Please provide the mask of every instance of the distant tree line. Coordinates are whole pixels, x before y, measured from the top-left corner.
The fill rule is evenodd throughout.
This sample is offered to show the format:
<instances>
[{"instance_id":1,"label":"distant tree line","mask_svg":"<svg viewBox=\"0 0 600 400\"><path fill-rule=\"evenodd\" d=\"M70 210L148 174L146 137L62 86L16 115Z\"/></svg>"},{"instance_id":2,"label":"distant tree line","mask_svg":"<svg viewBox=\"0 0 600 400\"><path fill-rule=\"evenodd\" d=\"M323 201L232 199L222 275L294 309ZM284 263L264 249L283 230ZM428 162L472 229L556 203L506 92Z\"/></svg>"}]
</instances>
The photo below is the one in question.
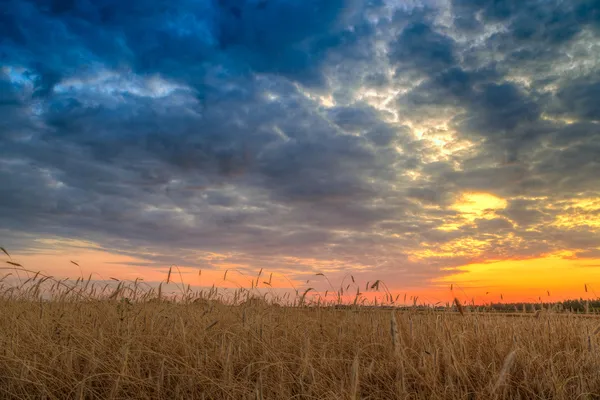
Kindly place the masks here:
<instances>
[{"instance_id":1,"label":"distant tree line","mask_svg":"<svg viewBox=\"0 0 600 400\"><path fill-rule=\"evenodd\" d=\"M586 299L580 298L578 299L573 299L556 302L542 302L534 303L528 302L506 303L493 303L488 305L488 309L504 312L534 312L543 309L549 310L581 313L590 312L600 312L600 299Z\"/></svg>"},{"instance_id":2,"label":"distant tree line","mask_svg":"<svg viewBox=\"0 0 600 400\"><path fill-rule=\"evenodd\" d=\"M487 311L513 313L534 313L541 310L560 312L587 313L600 313L600 299L580 299L571 299L558 302L534 302L494 303L483 305L464 304L465 309L476 312L485 312ZM447 302L445 305L429 305L425 304L409 306L407 305L375 305L359 306L363 309L387 309L421 311L444 311L450 309L456 311L456 304ZM333 306L336 309L352 309L357 306L349 304L337 304Z\"/></svg>"}]
</instances>

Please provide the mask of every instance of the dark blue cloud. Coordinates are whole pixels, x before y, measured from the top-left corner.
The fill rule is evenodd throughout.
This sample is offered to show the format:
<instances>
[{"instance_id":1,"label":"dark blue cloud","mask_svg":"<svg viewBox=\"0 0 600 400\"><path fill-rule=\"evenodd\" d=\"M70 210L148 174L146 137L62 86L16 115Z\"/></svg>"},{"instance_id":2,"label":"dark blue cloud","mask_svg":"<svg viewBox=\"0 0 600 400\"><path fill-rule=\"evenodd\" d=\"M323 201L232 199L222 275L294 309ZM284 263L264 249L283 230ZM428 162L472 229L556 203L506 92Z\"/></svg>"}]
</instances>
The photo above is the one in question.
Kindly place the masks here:
<instances>
[{"instance_id":1,"label":"dark blue cloud","mask_svg":"<svg viewBox=\"0 0 600 400\"><path fill-rule=\"evenodd\" d=\"M454 52L454 41L447 36L435 31L430 25L424 22L415 22L406 27L394 42L390 45L390 60L394 63L399 64L406 68L422 71L429 74L434 74L442 71L455 65L457 61ZM401 73L402 69L397 73Z\"/></svg>"},{"instance_id":2,"label":"dark blue cloud","mask_svg":"<svg viewBox=\"0 0 600 400\"><path fill-rule=\"evenodd\" d=\"M349 132L358 133L370 140L374 145L381 146L388 146L394 142L398 144L402 143L406 144L407 139L410 141L407 127L399 127L391 125L382 121L386 114L366 104L359 103L352 106L333 108L330 112L332 120L341 128Z\"/></svg>"},{"instance_id":3,"label":"dark blue cloud","mask_svg":"<svg viewBox=\"0 0 600 400\"><path fill-rule=\"evenodd\" d=\"M496 1L492 0L476 1L452 0L456 28L482 31L487 24L494 23L502 23L505 28L493 34L488 42L497 52L506 53L508 61L512 60L515 66L526 61L540 61L543 57L549 61L558 56L561 51L568 51L568 44L586 29L596 26L599 5L595 0L557 1L534 0L526 1ZM474 18L479 14L479 19Z\"/></svg>"},{"instance_id":4,"label":"dark blue cloud","mask_svg":"<svg viewBox=\"0 0 600 400\"><path fill-rule=\"evenodd\" d=\"M586 120L600 121L600 109L597 102L600 97L600 79L589 77L581 78L567 84L558 91L557 96L561 103L566 113L574 117Z\"/></svg>"},{"instance_id":5,"label":"dark blue cloud","mask_svg":"<svg viewBox=\"0 0 600 400\"><path fill-rule=\"evenodd\" d=\"M294 2L275 0L268 1L214 0L172 2L166 1L57 1L20 1L12 0L5 3L3 17L7 22L0 29L6 59L28 67L38 75L36 84L40 95L47 93L62 77L101 65L113 68L131 68L138 73L156 73L188 84L201 91L207 85L206 76L211 67L224 66L227 76L256 73L270 73L285 76L308 86L322 86L326 84L321 68L329 50L356 40L357 36L369 33L369 24L362 20L362 12L369 7L376 7L378 3L348 2L343 0Z\"/></svg>"},{"instance_id":6,"label":"dark blue cloud","mask_svg":"<svg viewBox=\"0 0 600 400\"><path fill-rule=\"evenodd\" d=\"M312 0L300 2L268 1L264 2L230 1L218 1L220 5L216 30L216 38L221 49L230 51L255 71L280 74L295 79L308 86L320 86L324 84L323 77L319 68L325 57L328 50L339 46L346 41L355 41L354 35L367 34L359 29L355 34L346 31L347 26L360 22L355 15L344 15L358 10L348 10L349 2L342 0L326 1Z\"/></svg>"},{"instance_id":7,"label":"dark blue cloud","mask_svg":"<svg viewBox=\"0 0 600 400\"><path fill-rule=\"evenodd\" d=\"M493 135L497 133L507 133L514 132L519 125L523 123L532 122L538 119L540 115L539 105L517 86L511 83L505 83L499 84L491 83L482 85L480 89L477 89L470 100L470 105L472 116L466 121L462 123L463 127L468 130L474 130L483 134L489 135Z\"/></svg>"}]
</instances>

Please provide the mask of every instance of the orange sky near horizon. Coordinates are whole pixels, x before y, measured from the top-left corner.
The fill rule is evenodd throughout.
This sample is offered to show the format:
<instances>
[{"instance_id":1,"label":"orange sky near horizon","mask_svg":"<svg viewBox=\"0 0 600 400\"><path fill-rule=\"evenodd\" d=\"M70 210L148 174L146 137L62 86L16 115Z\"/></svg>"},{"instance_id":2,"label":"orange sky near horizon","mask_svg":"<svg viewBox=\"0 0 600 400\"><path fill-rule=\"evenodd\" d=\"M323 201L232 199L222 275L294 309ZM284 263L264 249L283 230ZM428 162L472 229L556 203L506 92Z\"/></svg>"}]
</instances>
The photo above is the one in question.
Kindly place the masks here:
<instances>
[{"instance_id":1,"label":"orange sky near horizon","mask_svg":"<svg viewBox=\"0 0 600 400\"><path fill-rule=\"evenodd\" d=\"M407 303L411 303L414 296L419 296L418 303L442 304L457 297L462 301L480 304L495 302L541 301L548 302L574 298L597 298L596 293L600 293L600 259L578 259L568 251L536 258L499 260L471 264L446 270L446 275L432 280L421 287L405 287L388 276L375 277L385 282L394 296L400 295L400 300L407 294ZM123 280L133 280L141 278L148 283L165 281L170 266L158 267L136 266L136 262L143 266L144 260L103 250L78 247L62 248L27 254L11 254L12 260L21 264L28 270L37 271L59 278L75 278L83 275L86 279L92 273L92 280L108 280L112 278ZM214 285L220 288L250 288L252 279L256 278L255 274L244 274L233 266L228 272L227 280L223 280L225 269L213 270L181 266L173 271L172 280L177 283L183 281L193 287L208 287ZM259 286L267 288L264 283L272 271L271 287L275 289L289 289L293 285L301 291L312 286L323 295L325 291L333 292L326 280L321 277L307 274L305 280L288 281L285 271L273 271L263 270ZM372 299L373 294L364 291L366 282L356 282L367 298ZM331 284L337 289L341 283L332 278ZM344 287L351 282L349 278L344 281ZM588 293L585 292L584 285L588 286ZM288 276L299 271L290 271ZM355 288L348 291L353 295ZM75 261L79 266L70 262Z\"/></svg>"},{"instance_id":2,"label":"orange sky near horizon","mask_svg":"<svg viewBox=\"0 0 600 400\"><path fill-rule=\"evenodd\" d=\"M267 287L264 283L272 272L271 285L272 289L289 289L293 287L301 292L310 286L323 295L326 290L332 295L342 283L346 289L350 273L358 277L366 271L371 282L378 278L384 282L395 297L412 299L418 295L419 303L436 304L451 301L455 296L465 302L480 304L494 302L542 301L547 302L574 298L596 296L594 290L596 282L600 291L600 258L576 258L576 251L560 251L528 258L504 258L490 259L488 242L468 237L464 237L436 246L423 246L409 252L409 260L419 263L427 263L428 259L439 257L467 256L480 261L452 268L442 268L438 277L433 277L419 285L407 287L402 282L402 273L380 275L368 266L348 264L342 269L336 266L337 260L285 257L281 259L283 267L276 271L264 270L258 286ZM113 252L97 244L85 241L41 238L36 240L43 248L27 250L22 254L12 254L14 261L21 263L25 268L62 278L92 275L92 279L105 280L112 278L131 281L141 277L146 283L165 281L170 265L149 265L147 260ZM181 266L173 270L172 280L196 287L249 288L259 269L253 265L233 264L222 254L210 253L210 259L217 260L218 268L209 269ZM452 232L479 221L497 218L507 206L507 200L488 193L472 193L466 192L450 208L456 212L456 217L437 228L439 231ZM594 199L575 201L553 223L565 225L585 223L595 229L599 220L595 213L584 214L600 207L600 202ZM371 300L378 295L363 291L366 282L356 281L364 295ZM512 237L503 237L505 249L510 250ZM325 272L332 284L322 277L315 276L315 272ZM587 294L584 289L584 284L591 290ZM222 279L228 269L227 280ZM344 273L348 280L343 282ZM347 291L354 293L356 288Z\"/></svg>"},{"instance_id":3,"label":"orange sky near horizon","mask_svg":"<svg viewBox=\"0 0 600 400\"><path fill-rule=\"evenodd\" d=\"M357 284L367 298L372 299L376 294L364 292L366 275L372 281L379 279L384 282L395 297L411 299L418 296L420 302L431 304L449 302L456 296L462 301L480 304L494 302L542 301L546 302L583 297L597 297L594 290L597 283L600 294L600 258L577 258L576 249L559 251L525 258L509 257L514 238L509 235L500 235L502 254L507 254L505 258L492 255L489 241L467 236L435 245L423 245L408 252L409 261L424 265L431 259L463 256L478 261L452 268L442 268L437 275L426 279L417 285L403 282L402 272L378 272L376 267L349 263L340 265L339 260L293 257L281 257L281 269L274 271L264 270L258 286L267 287L263 282L271 280L272 289L289 289L293 287L301 292L310 286L323 295L327 289L332 294L342 285L347 288L350 273L357 277ZM28 269L63 278L88 277L91 273L94 280L107 280L114 278L131 281L141 277L146 283L165 281L170 266L151 263L144 259L117 253L87 241L42 238L35 240L42 247L29 249L21 254L12 254L13 259ZM207 253L213 265L213 269L181 266L173 270L172 280L177 283L183 282L194 287L246 288L250 288L259 270L254 264L233 263L223 254ZM451 233L469 226L476 226L477 221L505 218L501 213L507 206L507 200L488 193L467 193L462 194L450 208L456 212L456 216L438 227L438 231ZM596 212L600 206L600 201L595 199L580 199L562 207L561 212L552 224L564 226L585 225L591 229L600 228L600 220ZM317 272L324 272L330 280L317 276ZM347 291L355 294L355 286ZM584 289L585 284L590 290L587 294ZM227 280L222 279L228 269Z\"/></svg>"},{"instance_id":4,"label":"orange sky near horizon","mask_svg":"<svg viewBox=\"0 0 600 400\"><path fill-rule=\"evenodd\" d=\"M474 297L477 303L486 302L501 302L501 294L505 302L519 301L548 302L574 298L597 298L594 292L596 287L600 288L600 259L579 259L557 254L544 257L520 260L502 260L468 265L457 269L460 273L444 277L437 280L437 284L443 284L445 288L453 284L460 297ZM464 288L466 293L461 293L460 288ZM588 289L587 294L585 290L586 284Z\"/></svg>"}]
</instances>

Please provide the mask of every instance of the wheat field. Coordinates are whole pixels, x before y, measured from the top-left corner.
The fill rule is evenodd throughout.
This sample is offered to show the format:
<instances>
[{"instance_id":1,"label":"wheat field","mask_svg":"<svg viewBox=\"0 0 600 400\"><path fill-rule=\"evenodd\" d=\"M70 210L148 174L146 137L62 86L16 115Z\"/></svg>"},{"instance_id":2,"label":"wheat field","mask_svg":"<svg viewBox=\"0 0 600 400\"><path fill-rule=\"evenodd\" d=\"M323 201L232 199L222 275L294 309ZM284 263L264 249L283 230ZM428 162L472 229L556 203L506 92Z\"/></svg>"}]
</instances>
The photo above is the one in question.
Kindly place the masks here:
<instances>
[{"instance_id":1,"label":"wheat field","mask_svg":"<svg viewBox=\"0 0 600 400\"><path fill-rule=\"evenodd\" d=\"M548 310L510 314L471 311L462 307L439 311L416 309L395 310L356 305L341 309L328 304L307 301L304 293L290 305L284 306L255 297L253 290L240 289L225 300L216 287L206 291L191 292L184 288L177 298L169 298L159 289L145 289L137 282L120 282L101 288L87 280L61 281L39 274L31 274L17 284L2 283L0 287L0 398L13 399L593 399L600 398L600 365L599 320Z\"/></svg>"}]
</instances>

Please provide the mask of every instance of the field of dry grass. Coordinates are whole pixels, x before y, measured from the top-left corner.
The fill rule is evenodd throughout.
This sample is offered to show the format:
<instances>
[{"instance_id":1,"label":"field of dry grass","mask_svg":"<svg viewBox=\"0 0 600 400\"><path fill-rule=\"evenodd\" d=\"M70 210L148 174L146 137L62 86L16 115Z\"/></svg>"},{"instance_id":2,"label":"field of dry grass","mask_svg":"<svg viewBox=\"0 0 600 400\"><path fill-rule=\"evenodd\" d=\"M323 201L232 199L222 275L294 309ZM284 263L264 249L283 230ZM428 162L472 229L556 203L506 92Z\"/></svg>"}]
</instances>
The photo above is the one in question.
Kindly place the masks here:
<instances>
[{"instance_id":1,"label":"field of dry grass","mask_svg":"<svg viewBox=\"0 0 600 400\"><path fill-rule=\"evenodd\" d=\"M100 290L84 280L68 283L30 274L30 279L12 287L4 283L0 290L0 398L13 399L393 399L600 399L600 348L597 319L550 312L524 313L517 318L500 314L447 311L398 311L356 307L341 310L307 303L301 307L284 307L261 301L243 301L252 291L241 289L228 302L218 302L218 290L182 294L179 302L167 300L154 289L142 290L136 282L118 283L116 287ZM41 298L44 286L53 299Z\"/></svg>"}]
</instances>

